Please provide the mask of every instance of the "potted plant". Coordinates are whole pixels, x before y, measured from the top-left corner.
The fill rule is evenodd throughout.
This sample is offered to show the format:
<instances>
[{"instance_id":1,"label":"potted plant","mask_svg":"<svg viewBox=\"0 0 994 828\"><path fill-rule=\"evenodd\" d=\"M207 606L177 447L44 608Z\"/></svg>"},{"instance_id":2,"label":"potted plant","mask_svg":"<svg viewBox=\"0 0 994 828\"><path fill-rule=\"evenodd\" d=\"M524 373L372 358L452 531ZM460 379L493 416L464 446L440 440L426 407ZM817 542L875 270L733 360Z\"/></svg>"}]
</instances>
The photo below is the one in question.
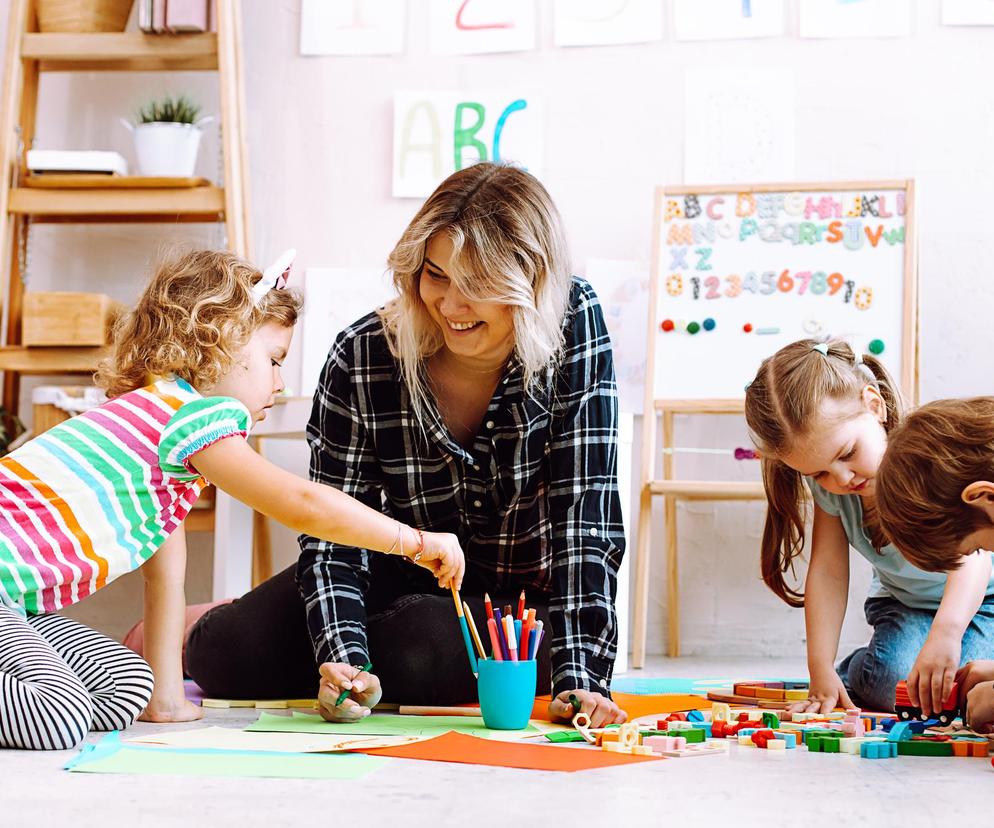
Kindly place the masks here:
<instances>
[{"instance_id":1,"label":"potted plant","mask_svg":"<svg viewBox=\"0 0 994 828\"><path fill-rule=\"evenodd\" d=\"M140 173L145 176L170 177L192 177L194 170L202 131L201 126L211 121L212 117L197 118L201 107L185 96L174 98L168 96L160 100L155 100L140 109L136 116L134 125L122 118L122 124L132 132Z\"/></svg>"}]
</instances>

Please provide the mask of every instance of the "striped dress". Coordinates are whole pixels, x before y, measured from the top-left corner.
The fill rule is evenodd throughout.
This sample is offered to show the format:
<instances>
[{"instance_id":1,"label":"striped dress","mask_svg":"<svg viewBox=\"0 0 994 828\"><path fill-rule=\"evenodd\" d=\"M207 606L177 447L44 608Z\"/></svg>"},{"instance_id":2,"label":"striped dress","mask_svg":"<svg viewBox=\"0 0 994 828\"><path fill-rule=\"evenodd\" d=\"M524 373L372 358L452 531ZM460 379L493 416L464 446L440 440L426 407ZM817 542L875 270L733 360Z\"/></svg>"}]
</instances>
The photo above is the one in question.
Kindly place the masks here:
<instances>
[{"instance_id":1,"label":"striped dress","mask_svg":"<svg viewBox=\"0 0 994 828\"><path fill-rule=\"evenodd\" d=\"M51 613L82 599L119 576L138 568L153 555L168 535L179 526L207 483L189 463L195 453L228 436L247 436L252 422L248 411L239 401L224 397L204 398L185 381L168 379L122 395L61 424L35 438L0 460L0 603L26 616Z\"/></svg>"}]
</instances>

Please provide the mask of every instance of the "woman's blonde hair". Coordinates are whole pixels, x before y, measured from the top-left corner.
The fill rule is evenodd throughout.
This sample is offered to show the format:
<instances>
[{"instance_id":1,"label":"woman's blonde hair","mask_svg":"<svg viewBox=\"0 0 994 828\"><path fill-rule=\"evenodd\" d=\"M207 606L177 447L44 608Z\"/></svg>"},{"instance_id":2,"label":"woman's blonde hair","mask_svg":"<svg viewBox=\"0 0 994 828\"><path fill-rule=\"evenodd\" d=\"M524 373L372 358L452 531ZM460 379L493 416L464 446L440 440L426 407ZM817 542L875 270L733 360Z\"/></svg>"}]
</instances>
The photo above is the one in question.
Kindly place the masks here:
<instances>
[{"instance_id":1,"label":"woman's blonde hair","mask_svg":"<svg viewBox=\"0 0 994 828\"><path fill-rule=\"evenodd\" d=\"M991 522L984 511L963 502L962 491L973 482L994 480L994 397L932 401L911 413L889 436L888 447L877 474L875 492L881 524L902 555L918 568L928 571L953 571L964 561L957 548L973 532L991 527Z\"/></svg>"},{"instance_id":2,"label":"woman's blonde hair","mask_svg":"<svg viewBox=\"0 0 994 828\"><path fill-rule=\"evenodd\" d=\"M516 355L521 364L526 390L534 387L563 350L563 324L569 301L571 277L568 249L560 216L546 189L532 174L507 164L480 163L450 175L426 201L402 235L387 260L399 296L381 312L388 341L412 397L415 412L420 415L431 395L424 366L426 360L443 346L443 335L420 299L419 284L429 242L435 235L445 233L453 246L452 266L447 274L463 294L472 301L510 305L512 315Z\"/></svg>"},{"instance_id":3,"label":"woman's blonde hair","mask_svg":"<svg viewBox=\"0 0 994 828\"><path fill-rule=\"evenodd\" d=\"M268 321L290 327L296 323L302 304L301 299L291 290L270 290L258 305L254 304L250 288L262 278L262 272L228 251L196 250L175 255L161 263L134 308L118 320L113 333L112 355L100 365L95 380L111 398L142 387L157 377L176 376L198 388L211 387L231 368L236 352L243 347L257 328Z\"/></svg>"},{"instance_id":4,"label":"woman's blonde hair","mask_svg":"<svg viewBox=\"0 0 994 828\"><path fill-rule=\"evenodd\" d=\"M805 339L787 345L765 360L746 392L745 415L752 437L761 455L762 475L768 506L761 546L761 568L763 580L773 592L791 606L802 607L804 594L786 584L784 576L804 549L804 484L802 475L780 459L799 439L810 435L812 428L818 425L823 401L859 401L867 384L876 387L884 402L887 416L882 427L888 432L901 420L902 404L898 389L880 361L870 354L858 356L845 340L835 339L825 343ZM864 510L864 524L878 548L884 544L871 510Z\"/></svg>"}]
</instances>

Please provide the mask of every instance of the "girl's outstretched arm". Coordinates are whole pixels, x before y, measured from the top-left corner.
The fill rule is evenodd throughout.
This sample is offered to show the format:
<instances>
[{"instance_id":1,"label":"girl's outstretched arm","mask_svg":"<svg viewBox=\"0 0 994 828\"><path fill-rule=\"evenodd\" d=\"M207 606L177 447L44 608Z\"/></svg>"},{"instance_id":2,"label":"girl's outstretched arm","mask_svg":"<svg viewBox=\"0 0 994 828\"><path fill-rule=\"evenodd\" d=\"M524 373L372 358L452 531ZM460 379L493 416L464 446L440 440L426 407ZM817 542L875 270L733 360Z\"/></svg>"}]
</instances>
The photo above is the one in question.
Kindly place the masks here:
<instances>
[{"instance_id":1,"label":"girl's outstretched arm","mask_svg":"<svg viewBox=\"0 0 994 828\"><path fill-rule=\"evenodd\" d=\"M791 706L792 711L828 712L838 705L853 707L840 677L835 671L834 664L848 600L849 580L849 542L840 518L826 512L815 503L811 555L805 582L805 619L807 638L807 653L810 682L810 696L809 701Z\"/></svg>"},{"instance_id":2,"label":"girl's outstretched arm","mask_svg":"<svg viewBox=\"0 0 994 828\"><path fill-rule=\"evenodd\" d=\"M182 660L182 648L185 629L185 573L187 553L184 528L180 527L170 535L159 549L141 568L145 581L144 596L144 654L154 673L154 690L148 705L140 718L145 721L164 722L181 722L199 719L203 716L201 708L187 701L184 694Z\"/></svg>"},{"instance_id":3,"label":"girl's outstretched arm","mask_svg":"<svg viewBox=\"0 0 994 828\"><path fill-rule=\"evenodd\" d=\"M963 636L985 598L990 580L992 564L990 552L979 550L964 558L960 568L948 574L941 602L932 623L929 634L907 678L908 695L913 705L921 708L926 716L942 712L945 700L951 691L953 682L960 663Z\"/></svg>"},{"instance_id":4,"label":"girl's outstretched arm","mask_svg":"<svg viewBox=\"0 0 994 828\"><path fill-rule=\"evenodd\" d=\"M399 554L412 558L417 548L418 538L415 531L378 511L370 508L335 488L306 480L285 470L263 458L240 437L231 437L215 443L195 454L189 461L206 479L234 498L296 531L343 545ZM461 587L465 565L463 553L455 534L424 532L425 548L418 564L431 570L442 588Z\"/></svg>"}]
</instances>

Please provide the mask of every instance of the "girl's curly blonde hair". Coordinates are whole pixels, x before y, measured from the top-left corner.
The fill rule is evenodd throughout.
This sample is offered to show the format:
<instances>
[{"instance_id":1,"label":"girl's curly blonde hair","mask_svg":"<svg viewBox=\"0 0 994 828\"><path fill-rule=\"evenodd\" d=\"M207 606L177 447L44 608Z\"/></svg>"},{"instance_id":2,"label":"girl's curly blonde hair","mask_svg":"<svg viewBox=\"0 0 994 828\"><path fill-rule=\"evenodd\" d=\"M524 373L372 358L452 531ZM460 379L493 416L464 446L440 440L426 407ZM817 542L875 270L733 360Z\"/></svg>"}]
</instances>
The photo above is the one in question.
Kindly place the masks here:
<instances>
[{"instance_id":1,"label":"girl's curly blonde hair","mask_svg":"<svg viewBox=\"0 0 994 828\"><path fill-rule=\"evenodd\" d=\"M250 288L263 277L257 268L233 254L223 251L195 250L177 255L161 263L134 308L119 319L114 328L112 355L99 366L95 380L111 398L142 387L159 377L175 376L189 382L195 389L213 386L232 366L235 354L246 344L255 330L266 322L274 322L289 327L295 324L302 307L302 299L291 290L270 290L256 307Z\"/></svg>"}]
</instances>

